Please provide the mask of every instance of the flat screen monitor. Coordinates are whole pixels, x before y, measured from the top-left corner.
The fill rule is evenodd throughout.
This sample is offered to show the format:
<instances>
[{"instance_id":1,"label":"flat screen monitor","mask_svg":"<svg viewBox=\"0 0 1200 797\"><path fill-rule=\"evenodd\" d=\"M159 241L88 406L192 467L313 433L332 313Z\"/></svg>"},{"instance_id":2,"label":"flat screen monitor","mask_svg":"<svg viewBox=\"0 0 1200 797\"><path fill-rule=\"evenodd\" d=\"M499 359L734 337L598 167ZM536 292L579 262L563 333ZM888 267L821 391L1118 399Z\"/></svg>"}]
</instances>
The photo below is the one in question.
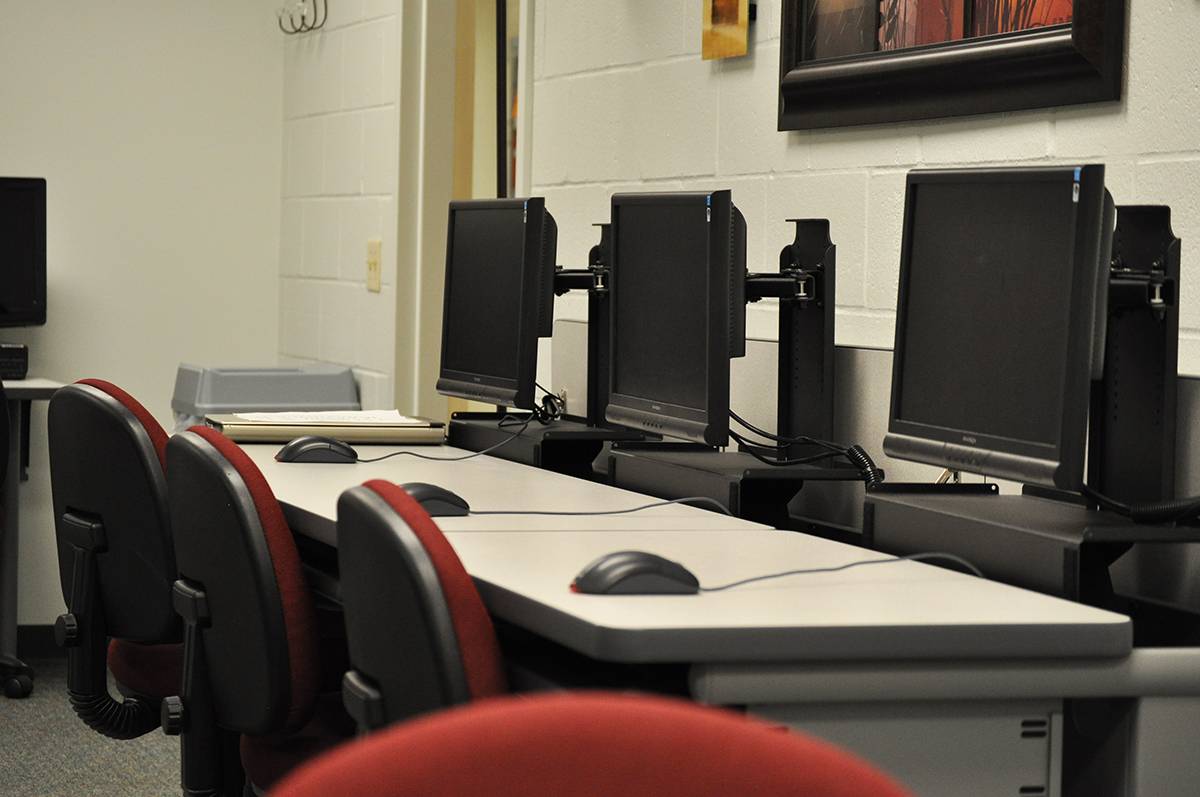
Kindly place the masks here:
<instances>
[{"instance_id":1,"label":"flat screen monitor","mask_svg":"<svg viewBox=\"0 0 1200 797\"><path fill-rule=\"evenodd\" d=\"M606 419L619 425L715 446L728 444L729 359L745 353L745 222L728 191L613 195L611 209L612 261L611 380Z\"/></svg>"},{"instance_id":2,"label":"flat screen monitor","mask_svg":"<svg viewBox=\"0 0 1200 797\"><path fill-rule=\"evenodd\" d=\"M444 299L441 360L437 390L443 394L529 409L534 406L538 338L551 335L556 239L556 226L542 198L455 201L450 203Z\"/></svg>"},{"instance_id":3,"label":"flat screen monitor","mask_svg":"<svg viewBox=\"0 0 1200 797\"><path fill-rule=\"evenodd\" d=\"M46 180L39 178L22 178L0 177L0 327L43 325L46 321Z\"/></svg>"},{"instance_id":4,"label":"flat screen monitor","mask_svg":"<svg viewBox=\"0 0 1200 797\"><path fill-rule=\"evenodd\" d=\"M900 269L890 420L883 450L894 457L1034 484L1076 491L1083 483L1090 382L1101 372L1114 208L1104 184L1104 167L1098 166L914 171L908 175Z\"/></svg>"}]
</instances>

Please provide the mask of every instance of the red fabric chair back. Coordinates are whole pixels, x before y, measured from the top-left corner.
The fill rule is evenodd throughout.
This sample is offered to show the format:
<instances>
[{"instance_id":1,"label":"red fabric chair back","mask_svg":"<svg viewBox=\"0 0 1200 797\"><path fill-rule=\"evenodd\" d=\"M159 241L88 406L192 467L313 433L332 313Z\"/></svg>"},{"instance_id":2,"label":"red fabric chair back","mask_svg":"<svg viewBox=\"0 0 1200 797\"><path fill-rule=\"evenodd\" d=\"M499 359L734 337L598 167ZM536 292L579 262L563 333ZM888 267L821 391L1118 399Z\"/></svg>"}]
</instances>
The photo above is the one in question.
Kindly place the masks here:
<instances>
[{"instance_id":1,"label":"red fabric chair back","mask_svg":"<svg viewBox=\"0 0 1200 797\"><path fill-rule=\"evenodd\" d=\"M731 712L663 698L596 692L492 699L405 723L338 748L297 771L271 792L272 797L315 797L334 794L352 794L367 797L447 797L479 793L497 797L652 795L659 797L723 797L740 794L772 797L902 797L906 792L867 763L825 742L773 727Z\"/></svg>"},{"instance_id":2,"label":"red fabric chair back","mask_svg":"<svg viewBox=\"0 0 1200 797\"><path fill-rule=\"evenodd\" d=\"M235 443L211 428L197 426L172 438L167 446L170 505L180 576L197 584L206 592L212 623L201 631L218 725L247 734L290 732L303 726L311 717L319 679L314 610L296 546L275 496L256 465Z\"/></svg>"}]
</instances>

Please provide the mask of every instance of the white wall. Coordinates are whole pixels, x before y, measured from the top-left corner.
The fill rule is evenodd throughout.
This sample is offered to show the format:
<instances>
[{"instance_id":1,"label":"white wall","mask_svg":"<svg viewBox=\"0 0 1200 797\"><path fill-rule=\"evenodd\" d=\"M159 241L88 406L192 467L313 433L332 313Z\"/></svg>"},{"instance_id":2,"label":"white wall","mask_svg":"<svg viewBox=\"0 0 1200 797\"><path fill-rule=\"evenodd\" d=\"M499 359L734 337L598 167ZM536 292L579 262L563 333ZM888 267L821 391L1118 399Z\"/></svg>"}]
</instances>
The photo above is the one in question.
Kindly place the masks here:
<instances>
[{"instance_id":1,"label":"white wall","mask_svg":"<svg viewBox=\"0 0 1200 797\"><path fill-rule=\"evenodd\" d=\"M364 406L374 408L393 407L397 249L398 124L400 15L399 0L332 0L326 26L319 31L286 38L284 64L285 173L282 188L282 233L279 246L279 350L283 362L328 362L354 366ZM366 291L367 240L382 239L382 293Z\"/></svg>"},{"instance_id":2,"label":"white wall","mask_svg":"<svg viewBox=\"0 0 1200 797\"><path fill-rule=\"evenodd\" d=\"M276 360L281 110L281 35L275 27L273 0L226 0L202 4L153 0L125 0L119 3L0 2L0 174L42 176L48 179L48 323L42 328L0 331L0 339L29 343L32 374L68 381L87 376L110 378L141 399L168 429L172 423L169 403L176 365L184 360L207 364L263 364ZM50 623L62 609L54 548L43 403L34 405L31 480L22 486L19 617L21 623Z\"/></svg>"},{"instance_id":3,"label":"white wall","mask_svg":"<svg viewBox=\"0 0 1200 797\"><path fill-rule=\"evenodd\" d=\"M591 223L609 218L608 198L614 191L730 188L749 225L748 262L752 270L774 270L779 249L791 238L785 217L828 216L838 249L837 340L841 345L892 346L905 172L914 167L1099 161L1108 164L1108 185L1118 204L1165 203L1173 207L1175 232L1184 240L1180 369L1200 374L1200 261L1193 254L1200 245L1200 139L1195 124L1200 115L1200 3L1138 2L1130 9L1127 85L1122 102L941 121L788 133L776 132L780 0L759 1L750 56L713 63L699 60L701 0L539 0L536 5L531 193L544 196L559 225L559 262L581 262L594 238ZM750 307L750 334L775 337L774 307L765 302ZM568 296L557 301L559 317L586 318L584 298Z\"/></svg>"}]
</instances>

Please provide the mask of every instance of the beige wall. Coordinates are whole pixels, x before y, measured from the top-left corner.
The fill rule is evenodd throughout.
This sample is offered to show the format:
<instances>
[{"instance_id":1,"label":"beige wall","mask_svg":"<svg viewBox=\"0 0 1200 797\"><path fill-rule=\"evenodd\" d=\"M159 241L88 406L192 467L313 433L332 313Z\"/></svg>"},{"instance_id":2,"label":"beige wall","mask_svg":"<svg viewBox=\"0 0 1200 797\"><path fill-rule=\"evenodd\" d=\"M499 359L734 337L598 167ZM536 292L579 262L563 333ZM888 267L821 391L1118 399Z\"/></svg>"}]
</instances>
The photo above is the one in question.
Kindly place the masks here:
<instances>
[{"instance_id":1,"label":"beige wall","mask_svg":"<svg viewBox=\"0 0 1200 797\"><path fill-rule=\"evenodd\" d=\"M275 363L276 353L283 36L276 30L272 0L224 0L202 4L143 0L114 3L6 2L0 23L0 175L44 176L48 182L48 321L45 327L0 331L0 339L30 344L32 374L68 381L87 376L105 377L130 390L169 429L174 370L180 361L226 365ZM62 609L53 538L45 431L45 402L33 411L31 480L21 486L20 622L49 624Z\"/></svg>"}]
</instances>

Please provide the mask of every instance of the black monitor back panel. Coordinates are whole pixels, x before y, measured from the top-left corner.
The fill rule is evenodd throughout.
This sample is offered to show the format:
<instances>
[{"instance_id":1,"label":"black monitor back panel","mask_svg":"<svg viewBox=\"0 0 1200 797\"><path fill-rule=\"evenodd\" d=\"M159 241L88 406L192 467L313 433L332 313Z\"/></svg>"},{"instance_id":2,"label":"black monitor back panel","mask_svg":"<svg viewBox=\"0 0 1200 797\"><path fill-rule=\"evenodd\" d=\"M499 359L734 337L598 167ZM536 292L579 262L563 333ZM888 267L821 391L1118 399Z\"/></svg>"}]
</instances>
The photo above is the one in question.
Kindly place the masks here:
<instances>
[{"instance_id":1,"label":"black monitor back panel","mask_svg":"<svg viewBox=\"0 0 1200 797\"><path fill-rule=\"evenodd\" d=\"M551 334L556 228L541 198L458 201L450 203L441 363L437 390L443 394L531 409L534 403L537 348L537 338Z\"/></svg>"},{"instance_id":2,"label":"black monitor back panel","mask_svg":"<svg viewBox=\"0 0 1200 797\"><path fill-rule=\"evenodd\" d=\"M721 447L728 442L729 358L744 354L745 322L745 223L731 202L730 191L616 195L612 198L612 303L611 392L606 416L610 423Z\"/></svg>"},{"instance_id":3,"label":"black monitor back panel","mask_svg":"<svg viewBox=\"0 0 1200 797\"><path fill-rule=\"evenodd\" d=\"M46 319L46 180L39 178L22 178L0 177L0 326L24 326L45 324Z\"/></svg>"},{"instance_id":4,"label":"black monitor back panel","mask_svg":"<svg viewBox=\"0 0 1200 797\"><path fill-rule=\"evenodd\" d=\"M909 174L901 261L891 417L884 448L892 456L1048 486L1076 490L1082 482L1090 383L1102 333L1103 308L1112 228L1112 203L1103 186L1103 166L920 171Z\"/></svg>"}]
</instances>

